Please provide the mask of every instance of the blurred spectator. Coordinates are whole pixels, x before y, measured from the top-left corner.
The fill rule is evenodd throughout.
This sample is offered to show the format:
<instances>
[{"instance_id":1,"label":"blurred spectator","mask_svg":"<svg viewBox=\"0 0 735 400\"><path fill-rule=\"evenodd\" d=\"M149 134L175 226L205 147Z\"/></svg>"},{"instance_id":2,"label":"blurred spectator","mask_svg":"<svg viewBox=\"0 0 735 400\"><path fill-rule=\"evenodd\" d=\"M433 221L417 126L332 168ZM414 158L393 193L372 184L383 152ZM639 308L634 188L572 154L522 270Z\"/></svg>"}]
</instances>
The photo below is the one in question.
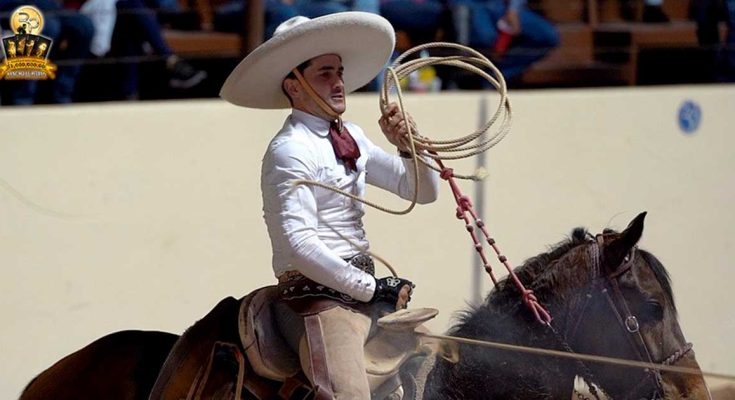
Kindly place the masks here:
<instances>
[{"instance_id":1,"label":"blurred spectator","mask_svg":"<svg viewBox=\"0 0 735 400\"><path fill-rule=\"evenodd\" d=\"M474 48L486 49L495 47L495 63L501 71L506 79L511 80L517 78L531 65L545 56L548 52L559 44L559 35L555 27L545 19L527 8L525 0L511 0L507 2L502 0L453 0L452 5L455 13L459 13L462 8L466 8L469 19L469 31L468 44ZM507 41L507 49L497 41Z\"/></svg>"},{"instance_id":2,"label":"blurred spectator","mask_svg":"<svg viewBox=\"0 0 735 400\"><path fill-rule=\"evenodd\" d=\"M352 11L359 11L368 12L376 14L380 14L380 6L378 0L296 0L294 3L299 14L311 18L313 18L339 12Z\"/></svg>"},{"instance_id":3,"label":"blurred spectator","mask_svg":"<svg viewBox=\"0 0 735 400\"><path fill-rule=\"evenodd\" d=\"M86 17L75 10L63 8L60 4L52 0L0 0L0 12L3 16L1 23L5 29L9 30L8 22L11 13L17 8L24 5L33 5L40 9L44 16L44 26L41 34L53 40L49 59L58 64L56 78L50 82L51 88L51 101L55 103L71 103L73 99L75 88L83 62L90 56L90 43L94 33L93 23ZM10 104L21 105L29 105L38 101L37 96L39 81L17 81L8 83L9 91L8 95Z\"/></svg>"},{"instance_id":4,"label":"blurred spectator","mask_svg":"<svg viewBox=\"0 0 735 400\"><path fill-rule=\"evenodd\" d=\"M399 48L402 47L411 47L420 44L435 41L438 33L441 29L447 26L446 22L449 15L446 5L446 1L436 0L381 0L380 5L380 12L393 26L398 31L408 35L408 43L401 44L399 39Z\"/></svg>"},{"instance_id":5,"label":"blurred spectator","mask_svg":"<svg viewBox=\"0 0 735 400\"><path fill-rule=\"evenodd\" d=\"M80 6L80 13L87 16L91 21L94 27L94 34L90 44L90 51L94 56L102 57L108 53L110 49L111 39L117 15L116 6L115 4L117 0L87 0Z\"/></svg>"},{"instance_id":6,"label":"blurred spectator","mask_svg":"<svg viewBox=\"0 0 735 400\"><path fill-rule=\"evenodd\" d=\"M663 10L663 0L644 0L644 7L642 17L642 21L648 23L666 23L671 22L669 18Z\"/></svg>"},{"instance_id":7,"label":"blurred spectator","mask_svg":"<svg viewBox=\"0 0 735 400\"><path fill-rule=\"evenodd\" d=\"M378 0L265 0L265 41L272 36L277 26L288 19L298 15L314 18L332 13L348 11L361 11L375 13L379 13L379 5ZM243 22L245 17L246 0L231 0L215 10L214 27L216 31L240 33L245 29Z\"/></svg>"},{"instance_id":8,"label":"blurred spectator","mask_svg":"<svg viewBox=\"0 0 735 400\"><path fill-rule=\"evenodd\" d=\"M378 14L380 10L379 0L265 0L265 26L264 39L266 40L272 36L277 26L290 18L300 15L310 18L314 18L339 12L352 11L370 12ZM246 0L231 0L215 10L214 23L214 30L222 32L242 33L245 28L244 24L246 4ZM365 86L365 90L373 91L378 89L379 78L376 78Z\"/></svg>"},{"instance_id":9,"label":"blurred spectator","mask_svg":"<svg viewBox=\"0 0 735 400\"><path fill-rule=\"evenodd\" d=\"M663 0L643 0L643 10L640 16L636 11L640 3L640 0L621 0L621 13L624 19L628 21L637 21L639 20L646 23L666 23L670 22L670 19L663 9Z\"/></svg>"},{"instance_id":10,"label":"blurred spectator","mask_svg":"<svg viewBox=\"0 0 735 400\"><path fill-rule=\"evenodd\" d=\"M694 0L692 9L697 25L697 35L699 44L708 50L709 60L714 66L714 79L718 81L735 82L735 0ZM725 44L721 45L719 22L724 19L727 25L727 33Z\"/></svg>"},{"instance_id":11,"label":"blurred spectator","mask_svg":"<svg viewBox=\"0 0 735 400\"><path fill-rule=\"evenodd\" d=\"M215 9L213 25L215 30L220 32L243 33L246 28L244 24L245 18L246 0L229 0L228 2L220 6ZM264 41L272 36L277 26L288 19L298 15L298 11L294 5L295 0L263 0L265 8L265 24Z\"/></svg>"},{"instance_id":12,"label":"blurred spectator","mask_svg":"<svg viewBox=\"0 0 735 400\"><path fill-rule=\"evenodd\" d=\"M155 13L144 4L142 0L116 0L117 16L111 38L109 56L123 58L120 62L123 68L121 83L122 96L127 99L136 99L138 95L139 77L139 62L135 60L124 61L125 57L135 58L151 53L165 59L166 67L170 75L169 86L178 89L188 89L197 85L205 79L208 74L204 71L198 70L173 53L162 34L162 30L156 18Z\"/></svg>"}]
</instances>

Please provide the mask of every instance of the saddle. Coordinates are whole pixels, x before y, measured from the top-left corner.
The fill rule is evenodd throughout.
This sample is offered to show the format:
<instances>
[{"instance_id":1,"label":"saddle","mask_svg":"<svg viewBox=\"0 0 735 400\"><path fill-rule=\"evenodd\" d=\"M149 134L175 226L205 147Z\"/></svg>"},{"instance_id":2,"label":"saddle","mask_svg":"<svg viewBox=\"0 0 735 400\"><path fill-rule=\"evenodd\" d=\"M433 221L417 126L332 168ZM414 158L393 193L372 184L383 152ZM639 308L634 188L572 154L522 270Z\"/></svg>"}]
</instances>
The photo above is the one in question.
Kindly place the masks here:
<instances>
[{"instance_id":1,"label":"saddle","mask_svg":"<svg viewBox=\"0 0 735 400\"><path fill-rule=\"evenodd\" d=\"M187 330L175 344L161 370L151 393L150 400L241 399L244 391L249 393L249 398L264 399L303 399L313 395L308 381L301 370L299 358L281 335L275 321L272 306L278 295L276 285L258 289L239 300L230 297L221 301L213 310ZM431 350L423 347L414 330L427 330L419 325L434 317L439 312L433 309L402 310L378 319L379 328L365 346L367 373L374 399L383 399L392 393L401 392L400 370L414 356L428 354Z\"/></svg>"}]
</instances>

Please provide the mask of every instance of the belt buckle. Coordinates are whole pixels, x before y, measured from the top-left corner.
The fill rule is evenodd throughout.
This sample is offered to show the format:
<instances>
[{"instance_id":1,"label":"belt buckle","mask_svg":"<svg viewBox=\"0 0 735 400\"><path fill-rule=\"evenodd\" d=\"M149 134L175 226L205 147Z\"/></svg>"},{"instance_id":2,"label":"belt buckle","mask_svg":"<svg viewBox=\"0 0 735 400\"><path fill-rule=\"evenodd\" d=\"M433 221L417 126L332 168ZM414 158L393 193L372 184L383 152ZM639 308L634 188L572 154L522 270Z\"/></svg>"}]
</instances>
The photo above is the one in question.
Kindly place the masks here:
<instances>
[{"instance_id":1,"label":"belt buckle","mask_svg":"<svg viewBox=\"0 0 735 400\"><path fill-rule=\"evenodd\" d=\"M278 278L279 284L282 283L286 283L300 280L304 278L305 278L300 272L293 270L295 271L287 271L280 276Z\"/></svg>"}]
</instances>

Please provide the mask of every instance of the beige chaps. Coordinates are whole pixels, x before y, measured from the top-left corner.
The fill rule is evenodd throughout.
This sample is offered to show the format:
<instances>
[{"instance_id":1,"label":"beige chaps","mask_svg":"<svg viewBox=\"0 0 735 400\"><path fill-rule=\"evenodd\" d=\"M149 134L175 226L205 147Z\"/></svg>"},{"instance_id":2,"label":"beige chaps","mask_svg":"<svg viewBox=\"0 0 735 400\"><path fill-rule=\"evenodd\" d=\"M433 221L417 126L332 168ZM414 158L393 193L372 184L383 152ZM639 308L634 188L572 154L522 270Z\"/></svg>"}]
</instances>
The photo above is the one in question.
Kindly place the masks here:
<instances>
[{"instance_id":1,"label":"beige chaps","mask_svg":"<svg viewBox=\"0 0 735 400\"><path fill-rule=\"evenodd\" d=\"M364 347L370 331L371 318L361 313L340 306L336 306L315 315L316 319L321 327L326 357L326 362L333 395L335 400L370 400L370 391L364 358ZM314 382L310 361L310 354L307 340L304 334L299 343L299 354L302 368L310 381Z\"/></svg>"}]
</instances>

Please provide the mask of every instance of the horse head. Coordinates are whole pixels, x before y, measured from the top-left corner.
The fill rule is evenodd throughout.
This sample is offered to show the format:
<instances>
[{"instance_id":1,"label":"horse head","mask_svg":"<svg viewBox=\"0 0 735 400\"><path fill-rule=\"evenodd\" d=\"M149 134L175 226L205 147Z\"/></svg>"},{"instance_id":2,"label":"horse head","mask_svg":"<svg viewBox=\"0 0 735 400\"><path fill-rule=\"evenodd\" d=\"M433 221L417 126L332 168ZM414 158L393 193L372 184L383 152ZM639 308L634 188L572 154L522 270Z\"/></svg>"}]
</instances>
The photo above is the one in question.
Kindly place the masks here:
<instances>
[{"instance_id":1,"label":"horse head","mask_svg":"<svg viewBox=\"0 0 735 400\"><path fill-rule=\"evenodd\" d=\"M644 228L645 213L641 213L622 233L607 230L595 237L582 228L575 229L570 239L531 259L515 270L516 275L549 311L554 318L548 327L540 323L521 300L521 294L510 278L500 281L482 304L459 315L458 323L448 331L451 335L484 341L513 344L527 347L624 359L639 363L672 365L691 368L700 373L695 375L661 372L656 369L620 365L545 355L535 355L468 344L459 344L454 359L438 358L426 382L424 399L502 399L513 398L534 399L569 398L577 376L603 390L608 398L622 399L661 398L684 399L709 398L708 392L690 345L686 341L678 323L669 277L662 264L651 254L636 247ZM598 399L607 398L598 392Z\"/></svg>"},{"instance_id":2,"label":"horse head","mask_svg":"<svg viewBox=\"0 0 735 400\"><path fill-rule=\"evenodd\" d=\"M658 259L650 253L638 248L637 244L642 234L646 213L640 213L620 234L608 229L579 247L586 258L590 281L566 319L564 336L571 349L578 352L665 365L674 365L699 370L691 345L686 340L679 324L668 273ZM613 398L632 399L705 399L710 397L702 375L667 372L650 369L587 362L586 373Z\"/></svg>"}]
</instances>

